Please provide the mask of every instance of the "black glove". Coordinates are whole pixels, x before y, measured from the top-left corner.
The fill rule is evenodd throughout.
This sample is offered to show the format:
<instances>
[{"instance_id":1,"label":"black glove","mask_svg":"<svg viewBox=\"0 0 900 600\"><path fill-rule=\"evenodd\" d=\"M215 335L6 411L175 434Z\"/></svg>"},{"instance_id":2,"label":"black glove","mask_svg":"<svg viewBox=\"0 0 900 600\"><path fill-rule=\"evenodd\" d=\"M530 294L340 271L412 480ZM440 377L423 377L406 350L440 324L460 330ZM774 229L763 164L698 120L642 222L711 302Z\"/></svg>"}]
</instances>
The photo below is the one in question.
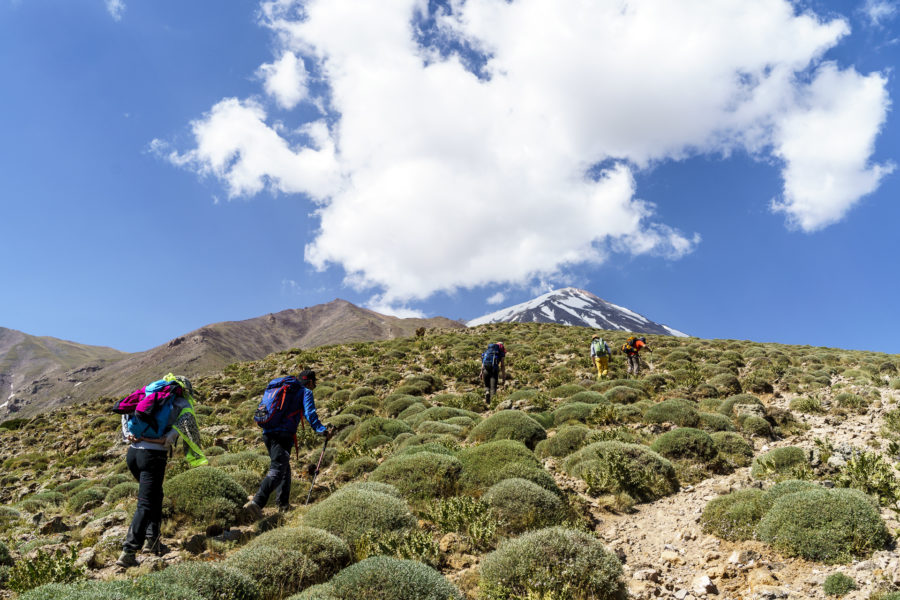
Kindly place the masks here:
<instances>
[{"instance_id":1,"label":"black glove","mask_svg":"<svg viewBox=\"0 0 900 600\"><path fill-rule=\"evenodd\" d=\"M329 440L333 437L335 430L333 426L326 426L326 429L324 433L325 440Z\"/></svg>"}]
</instances>

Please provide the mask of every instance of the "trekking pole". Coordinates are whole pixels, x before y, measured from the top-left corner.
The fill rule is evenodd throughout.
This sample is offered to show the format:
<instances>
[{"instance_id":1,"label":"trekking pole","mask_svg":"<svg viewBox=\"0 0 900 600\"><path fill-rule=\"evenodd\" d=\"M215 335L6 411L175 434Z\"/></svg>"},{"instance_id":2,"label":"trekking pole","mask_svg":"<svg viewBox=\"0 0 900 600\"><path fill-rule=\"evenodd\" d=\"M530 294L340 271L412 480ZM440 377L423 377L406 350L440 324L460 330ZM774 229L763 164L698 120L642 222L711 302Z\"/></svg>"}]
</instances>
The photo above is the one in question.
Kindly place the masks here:
<instances>
[{"instance_id":1,"label":"trekking pole","mask_svg":"<svg viewBox=\"0 0 900 600\"><path fill-rule=\"evenodd\" d=\"M325 451L330 440L330 437L326 437L325 443L324 445L314 473L312 479L308 493L306 501L304 506L308 505L311 497L312 490L314 486L316 478L319 472L322 461L323 460Z\"/></svg>"}]
</instances>

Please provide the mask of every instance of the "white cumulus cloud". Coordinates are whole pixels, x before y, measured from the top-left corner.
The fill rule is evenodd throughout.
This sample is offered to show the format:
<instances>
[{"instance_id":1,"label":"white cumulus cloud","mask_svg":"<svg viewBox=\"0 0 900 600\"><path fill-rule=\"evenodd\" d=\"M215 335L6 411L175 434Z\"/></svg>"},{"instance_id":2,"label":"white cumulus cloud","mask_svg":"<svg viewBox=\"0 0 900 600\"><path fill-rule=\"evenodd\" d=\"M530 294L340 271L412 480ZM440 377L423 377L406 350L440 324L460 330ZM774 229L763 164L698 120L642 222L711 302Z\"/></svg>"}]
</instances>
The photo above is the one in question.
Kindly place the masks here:
<instances>
[{"instance_id":1,"label":"white cumulus cloud","mask_svg":"<svg viewBox=\"0 0 900 600\"><path fill-rule=\"evenodd\" d=\"M783 165L784 193L773 205L793 224L810 231L837 221L892 168L869 163L875 140L889 107L885 77L823 63L824 54L850 32L846 21L797 12L788 0L630 0L452 0L432 15L427 0L389 0L368 4L347 0L274 0L261 3L262 22L276 35L276 60L260 68L265 90L283 109L313 101L324 117L296 132L268 120L264 107L254 99L224 99L192 125L196 148L166 155L174 162L220 179L233 197L266 190L308 194L318 202L319 232L306 248L305 259L316 267L343 266L350 285L380 290L371 305L393 306L445 290L491 284L519 285L564 274L567 265L605 261L612 251L677 258L692 251L701 239L658 221L652 205L640 199L633 174L662 161L745 150L765 159L771 152ZM320 78L328 91L311 97L309 77ZM826 133L826 143L814 143L812 129ZM851 136L841 148L830 142L841 134Z\"/></svg>"},{"instance_id":2,"label":"white cumulus cloud","mask_svg":"<svg viewBox=\"0 0 900 600\"><path fill-rule=\"evenodd\" d=\"M264 81L264 88L269 95L273 96L282 108L291 109L297 106L307 95L307 73L302 59L289 51L285 51L280 58L276 61L262 65L259 69L258 73Z\"/></svg>"},{"instance_id":3,"label":"white cumulus cloud","mask_svg":"<svg viewBox=\"0 0 900 600\"><path fill-rule=\"evenodd\" d=\"M872 24L877 26L883 24L883 22L892 19L898 12L898 7L897 3L891 0L866 0L863 6L863 10Z\"/></svg>"},{"instance_id":4,"label":"white cumulus cloud","mask_svg":"<svg viewBox=\"0 0 900 600\"><path fill-rule=\"evenodd\" d=\"M120 21L125 10L126 6L123 0L105 0L106 9L115 21Z\"/></svg>"},{"instance_id":5,"label":"white cumulus cloud","mask_svg":"<svg viewBox=\"0 0 900 600\"><path fill-rule=\"evenodd\" d=\"M505 293L499 292L494 293L494 294L487 298L486 302L491 305L501 304L505 301L506 297Z\"/></svg>"}]
</instances>

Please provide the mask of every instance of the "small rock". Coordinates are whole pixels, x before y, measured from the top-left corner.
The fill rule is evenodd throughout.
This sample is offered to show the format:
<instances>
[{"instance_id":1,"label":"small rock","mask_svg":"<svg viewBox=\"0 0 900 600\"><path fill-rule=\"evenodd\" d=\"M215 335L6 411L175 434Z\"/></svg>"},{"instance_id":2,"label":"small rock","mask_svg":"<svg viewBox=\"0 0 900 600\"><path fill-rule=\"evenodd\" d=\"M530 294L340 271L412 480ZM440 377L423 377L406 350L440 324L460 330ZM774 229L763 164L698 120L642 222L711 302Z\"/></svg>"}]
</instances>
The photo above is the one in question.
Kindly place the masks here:
<instances>
[{"instance_id":1,"label":"small rock","mask_svg":"<svg viewBox=\"0 0 900 600\"><path fill-rule=\"evenodd\" d=\"M677 600L685 600L686 597L688 593L688 590L684 589L678 589L674 594L674 598Z\"/></svg>"},{"instance_id":2,"label":"small rock","mask_svg":"<svg viewBox=\"0 0 900 600\"><path fill-rule=\"evenodd\" d=\"M96 551L92 546L79 551L75 564L76 567L96 568L98 566L96 563Z\"/></svg>"},{"instance_id":3,"label":"small rock","mask_svg":"<svg viewBox=\"0 0 900 600\"><path fill-rule=\"evenodd\" d=\"M203 534L196 534L185 540L184 539L181 543L182 548L194 555L198 555L206 549L206 536Z\"/></svg>"},{"instance_id":4,"label":"small rock","mask_svg":"<svg viewBox=\"0 0 900 600\"><path fill-rule=\"evenodd\" d=\"M665 562L675 564L679 564L683 562L683 560L677 551L666 550L661 553L660 557L664 563Z\"/></svg>"},{"instance_id":5,"label":"small rock","mask_svg":"<svg viewBox=\"0 0 900 600\"><path fill-rule=\"evenodd\" d=\"M439 548L442 552L449 553L464 551L468 549L468 545L459 534L450 532L442 537L439 542Z\"/></svg>"},{"instance_id":6,"label":"small rock","mask_svg":"<svg viewBox=\"0 0 900 600\"><path fill-rule=\"evenodd\" d=\"M712 594L718 594L718 589L708 576L704 575L695 579L692 585L692 592L697 595Z\"/></svg>"},{"instance_id":7,"label":"small rock","mask_svg":"<svg viewBox=\"0 0 900 600\"><path fill-rule=\"evenodd\" d=\"M774 600L788 597L788 592L782 588L771 586L762 586L758 588L757 587L755 596L753 596L754 600Z\"/></svg>"},{"instance_id":8,"label":"small rock","mask_svg":"<svg viewBox=\"0 0 900 600\"><path fill-rule=\"evenodd\" d=\"M660 581L660 572L656 569L640 569L634 573L632 579L640 581L649 581L657 583Z\"/></svg>"},{"instance_id":9,"label":"small rock","mask_svg":"<svg viewBox=\"0 0 900 600\"><path fill-rule=\"evenodd\" d=\"M63 521L62 516L56 516L42 524L39 530L42 534L62 533L70 530L72 528Z\"/></svg>"},{"instance_id":10,"label":"small rock","mask_svg":"<svg viewBox=\"0 0 900 600\"><path fill-rule=\"evenodd\" d=\"M731 564L744 564L749 562L754 559L760 557L758 553L752 551L746 550L738 551L740 550L735 550L729 557L727 562Z\"/></svg>"}]
</instances>

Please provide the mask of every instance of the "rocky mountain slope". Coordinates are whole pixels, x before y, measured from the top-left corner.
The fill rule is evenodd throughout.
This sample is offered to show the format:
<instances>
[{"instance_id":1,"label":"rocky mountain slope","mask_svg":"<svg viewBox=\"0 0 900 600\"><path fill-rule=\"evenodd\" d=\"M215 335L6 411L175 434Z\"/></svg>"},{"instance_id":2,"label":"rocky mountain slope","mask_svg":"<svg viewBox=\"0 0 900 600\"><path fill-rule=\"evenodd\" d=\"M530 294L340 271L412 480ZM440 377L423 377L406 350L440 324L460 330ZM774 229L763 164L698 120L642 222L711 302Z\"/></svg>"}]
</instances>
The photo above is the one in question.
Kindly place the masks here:
<instances>
[{"instance_id":1,"label":"rocky mountain slope","mask_svg":"<svg viewBox=\"0 0 900 600\"><path fill-rule=\"evenodd\" d=\"M135 485L124 470L116 418L98 401L0 427L0 541L16 559L72 546L98 597L111 597L116 577L135 583L126 599L145 600L140 587L178 581L210 600L209 582L242 574L260 586L277 578L277 587L227 598L301 600L365 597L377 581L395 582L402 571L404 585L445 586L439 599L508 600L515 598L622 599L675 598L679 600L826 599L827 582L840 574L854 583L844 600L895 600L900 586L900 563L890 538L899 528L900 477L895 467L900 440L900 356L812 347L661 336L654 340L654 362L640 379L625 379L622 356L613 355L610 380L596 381L583 329L549 324L491 324L458 331L431 330L421 337L281 352L194 380L202 399L198 410L211 466L186 470L177 453L167 469L165 540L173 549L162 557L142 554L140 567L123 572L112 565L135 504ZM240 506L268 469L268 459L250 417L268 378L305 367L316 368L321 381L315 391L320 417L340 430L330 443L308 507L303 507L310 481L295 479L291 492L294 508L283 515L269 506L258 523L242 521ZM489 407L481 399L477 356L488 342L501 336L508 347L508 381ZM296 474L319 458L320 441L307 430L300 432L301 458L294 460ZM762 521L794 527L786 537L766 537ZM23 568L9 566L7 584L23 590ZM813 509L780 521L769 516L806 504ZM433 596L404 596L399 585L377 597L392 600ZM629 334L605 332L614 344ZM732 499L731 511L710 508ZM44 598L38 589L21 600ZM0 588L4 577L0 547Z\"/></svg>"},{"instance_id":2,"label":"rocky mountain slope","mask_svg":"<svg viewBox=\"0 0 900 600\"><path fill-rule=\"evenodd\" d=\"M91 358L87 350L70 351L65 360L52 370L24 369L26 363L13 363L8 373L15 399L16 416L31 416L52 407L97 397L122 395L171 371L193 376L213 372L235 362L259 359L271 353L294 348L309 348L321 345L389 339L414 335L418 328L463 328L461 323L440 317L431 319L399 318L380 314L338 299L331 302L302 309L292 309L241 321L231 321L207 325L144 352L127 354L108 349L104 361L79 362L79 357ZM11 415L8 406L0 410L0 422ZM25 354L19 345L6 354L13 356Z\"/></svg>"},{"instance_id":3,"label":"rocky mountain slope","mask_svg":"<svg viewBox=\"0 0 900 600\"><path fill-rule=\"evenodd\" d=\"M83 378L109 364L129 355L111 348L85 345L50 337L32 336L19 331L0 327L0 421L4 414L17 413L23 406L26 398L40 394L50 386L49 381L65 381L72 386Z\"/></svg>"},{"instance_id":4,"label":"rocky mountain slope","mask_svg":"<svg viewBox=\"0 0 900 600\"><path fill-rule=\"evenodd\" d=\"M529 322L550 323L610 330L627 331L659 335L688 336L686 334L667 326L655 322L633 311L606 301L587 291L569 287L552 291L525 302L499 310L467 322L470 327L490 323L525 323Z\"/></svg>"}]
</instances>

